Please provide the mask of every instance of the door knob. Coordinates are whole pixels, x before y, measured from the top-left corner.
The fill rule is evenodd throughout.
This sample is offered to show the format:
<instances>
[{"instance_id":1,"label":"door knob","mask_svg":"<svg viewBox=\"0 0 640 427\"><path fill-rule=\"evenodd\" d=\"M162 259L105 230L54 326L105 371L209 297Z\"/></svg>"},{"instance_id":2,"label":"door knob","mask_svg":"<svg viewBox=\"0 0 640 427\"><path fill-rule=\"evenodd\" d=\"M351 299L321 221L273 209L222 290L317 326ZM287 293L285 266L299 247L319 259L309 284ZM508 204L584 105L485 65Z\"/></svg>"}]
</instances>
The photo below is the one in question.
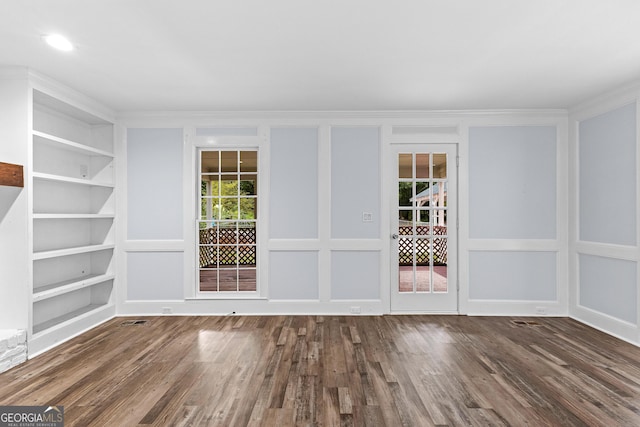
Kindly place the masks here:
<instances>
[{"instance_id":1,"label":"door knob","mask_svg":"<svg viewBox=\"0 0 640 427\"><path fill-rule=\"evenodd\" d=\"M396 235L395 233L391 235L392 239L396 240L399 237L397 233Z\"/></svg>"}]
</instances>

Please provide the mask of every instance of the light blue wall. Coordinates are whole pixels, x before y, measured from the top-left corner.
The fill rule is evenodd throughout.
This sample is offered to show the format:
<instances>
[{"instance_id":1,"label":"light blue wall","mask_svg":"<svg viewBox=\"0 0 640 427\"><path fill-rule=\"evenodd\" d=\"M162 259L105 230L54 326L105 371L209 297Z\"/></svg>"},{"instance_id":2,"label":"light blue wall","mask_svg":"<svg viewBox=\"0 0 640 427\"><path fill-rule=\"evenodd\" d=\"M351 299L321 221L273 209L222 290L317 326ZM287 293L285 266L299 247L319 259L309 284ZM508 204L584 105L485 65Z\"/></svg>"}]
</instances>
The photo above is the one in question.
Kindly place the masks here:
<instances>
[{"instance_id":1,"label":"light blue wall","mask_svg":"<svg viewBox=\"0 0 640 427\"><path fill-rule=\"evenodd\" d=\"M127 238L131 240L160 239L183 239L183 171L182 167L183 151L183 129L128 129L127 138Z\"/></svg>"},{"instance_id":2,"label":"light blue wall","mask_svg":"<svg viewBox=\"0 0 640 427\"><path fill-rule=\"evenodd\" d=\"M151 129L134 129L127 130L127 221L126 240L131 241L146 241L153 245L160 240L184 240L183 207L183 128ZM179 300L184 299L184 254L180 252L158 251L126 253L127 291L126 299L130 301Z\"/></svg>"},{"instance_id":3,"label":"light blue wall","mask_svg":"<svg viewBox=\"0 0 640 427\"><path fill-rule=\"evenodd\" d=\"M269 232L271 238L281 239L288 238L306 239L318 237L318 128L275 128L271 130L270 151L270 168Z\"/></svg>"},{"instance_id":4,"label":"light blue wall","mask_svg":"<svg viewBox=\"0 0 640 427\"><path fill-rule=\"evenodd\" d=\"M349 300L368 299L380 299L380 254L376 251L333 251L331 255L331 266L332 270L331 285L331 299L336 300L345 299Z\"/></svg>"},{"instance_id":5,"label":"light blue wall","mask_svg":"<svg viewBox=\"0 0 640 427\"><path fill-rule=\"evenodd\" d=\"M479 300L547 301L552 302L557 300L556 282L557 272L557 254L553 252L510 251L471 251L470 256L469 270L473 285L470 289L469 298Z\"/></svg>"},{"instance_id":6,"label":"light blue wall","mask_svg":"<svg viewBox=\"0 0 640 427\"><path fill-rule=\"evenodd\" d=\"M380 238L380 140L379 129L375 127L333 127L331 135L331 237L335 239L356 238L369 239ZM369 222L363 222L363 212L371 213L373 221Z\"/></svg>"},{"instance_id":7,"label":"light blue wall","mask_svg":"<svg viewBox=\"0 0 640 427\"><path fill-rule=\"evenodd\" d=\"M183 285L183 252L129 252L127 256L127 279L128 287L127 300L180 300L184 298Z\"/></svg>"},{"instance_id":8,"label":"light blue wall","mask_svg":"<svg viewBox=\"0 0 640 427\"><path fill-rule=\"evenodd\" d=\"M580 122L579 130L579 208L580 240L625 245L636 245L637 214L636 209L636 107L635 103Z\"/></svg>"},{"instance_id":9,"label":"light blue wall","mask_svg":"<svg viewBox=\"0 0 640 427\"><path fill-rule=\"evenodd\" d=\"M314 251L273 251L270 253L269 272L269 298L279 300L317 300L319 296L318 268L318 252Z\"/></svg>"},{"instance_id":10,"label":"light blue wall","mask_svg":"<svg viewBox=\"0 0 640 427\"><path fill-rule=\"evenodd\" d=\"M557 156L556 133L556 126L496 126L492 127L472 127L469 131L469 238L504 239L556 239L557 194L556 161Z\"/></svg>"},{"instance_id":11,"label":"light blue wall","mask_svg":"<svg viewBox=\"0 0 640 427\"><path fill-rule=\"evenodd\" d=\"M580 281L579 304L584 307L589 308L627 322L636 324L638 314L637 299L638 295L637 276L637 262L582 254L579 257L579 273Z\"/></svg>"},{"instance_id":12,"label":"light blue wall","mask_svg":"<svg viewBox=\"0 0 640 427\"><path fill-rule=\"evenodd\" d=\"M469 129L468 194L469 242L473 250L469 252L468 276L469 300L476 303L471 312L484 312L487 301L499 302L492 310L512 313L517 310L509 303L544 302L558 313L565 312L560 298L559 289L567 284L558 282L559 273L558 256L562 249L558 234L558 193L559 183L557 158L559 153L557 126L515 126L474 126ZM518 308L533 311L535 306L531 304Z\"/></svg>"},{"instance_id":13,"label":"light blue wall","mask_svg":"<svg viewBox=\"0 0 640 427\"><path fill-rule=\"evenodd\" d=\"M578 319L634 342L640 343L640 334L638 264L640 250L637 239L638 214L637 209L638 174L637 167L638 126L636 101L630 102L627 97L626 104L621 102L619 107L602 108L596 104L588 111L574 120L576 135L574 142L576 154L576 216L571 225L575 227L575 251L569 255L574 262L573 272L571 313Z\"/></svg>"}]
</instances>

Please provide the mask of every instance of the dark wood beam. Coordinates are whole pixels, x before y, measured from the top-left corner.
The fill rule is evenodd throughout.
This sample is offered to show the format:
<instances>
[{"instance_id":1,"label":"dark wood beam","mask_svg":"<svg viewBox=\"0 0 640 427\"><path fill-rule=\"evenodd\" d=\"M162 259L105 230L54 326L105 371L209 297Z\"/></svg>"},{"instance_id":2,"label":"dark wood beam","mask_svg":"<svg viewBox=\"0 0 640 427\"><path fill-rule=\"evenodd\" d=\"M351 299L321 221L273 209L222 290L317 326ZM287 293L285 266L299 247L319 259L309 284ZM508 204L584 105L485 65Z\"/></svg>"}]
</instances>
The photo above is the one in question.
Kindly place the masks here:
<instances>
[{"instance_id":1,"label":"dark wood beam","mask_svg":"<svg viewBox=\"0 0 640 427\"><path fill-rule=\"evenodd\" d=\"M24 187L23 166L14 164L0 162L0 185L5 186Z\"/></svg>"}]
</instances>

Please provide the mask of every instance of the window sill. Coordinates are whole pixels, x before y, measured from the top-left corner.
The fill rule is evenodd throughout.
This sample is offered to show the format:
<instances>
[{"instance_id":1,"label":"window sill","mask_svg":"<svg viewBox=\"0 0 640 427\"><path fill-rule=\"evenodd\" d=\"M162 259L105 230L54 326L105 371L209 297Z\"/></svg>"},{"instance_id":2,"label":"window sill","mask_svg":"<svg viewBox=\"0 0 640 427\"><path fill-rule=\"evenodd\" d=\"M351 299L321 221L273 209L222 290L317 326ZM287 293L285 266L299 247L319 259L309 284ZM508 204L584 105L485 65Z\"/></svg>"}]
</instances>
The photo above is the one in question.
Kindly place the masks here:
<instances>
[{"instance_id":1,"label":"window sill","mask_svg":"<svg viewBox=\"0 0 640 427\"><path fill-rule=\"evenodd\" d=\"M192 297L184 298L188 301L207 300L262 300L266 301L268 298L258 295L253 294L253 295L228 294L212 294L210 295L207 294L203 295L199 295Z\"/></svg>"}]
</instances>

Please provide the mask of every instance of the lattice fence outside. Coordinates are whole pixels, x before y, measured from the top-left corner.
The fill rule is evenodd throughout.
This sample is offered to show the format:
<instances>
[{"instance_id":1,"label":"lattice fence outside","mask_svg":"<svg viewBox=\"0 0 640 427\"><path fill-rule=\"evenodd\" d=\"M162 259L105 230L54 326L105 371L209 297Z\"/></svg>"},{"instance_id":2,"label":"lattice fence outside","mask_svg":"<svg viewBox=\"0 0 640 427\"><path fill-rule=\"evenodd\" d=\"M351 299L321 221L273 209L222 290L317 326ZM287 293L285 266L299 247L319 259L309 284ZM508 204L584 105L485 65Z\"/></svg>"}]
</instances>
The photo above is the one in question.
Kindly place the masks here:
<instances>
[{"instance_id":1,"label":"lattice fence outside","mask_svg":"<svg viewBox=\"0 0 640 427\"><path fill-rule=\"evenodd\" d=\"M447 232L447 227L443 226L416 226L416 236L425 236L416 238L416 246L415 250L416 258L416 264L421 265L430 265L430 256L433 256L433 264L447 264L447 238L433 238L433 248L430 247L430 229L433 228L433 236L446 236ZM403 236L413 236L413 231L412 226L399 226L399 251L398 255L399 261L399 265L413 265L413 238Z\"/></svg>"},{"instance_id":2,"label":"lattice fence outside","mask_svg":"<svg viewBox=\"0 0 640 427\"><path fill-rule=\"evenodd\" d=\"M208 228L199 230L199 241L200 245L199 262L200 267L222 265L233 265L237 264L243 266L256 265L256 228L249 228L230 229L220 228Z\"/></svg>"},{"instance_id":3,"label":"lattice fence outside","mask_svg":"<svg viewBox=\"0 0 640 427\"><path fill-rule=\"evenodd\" d=\"M233 265L237 263L242 266L255 265L257 252L256 247L256 228L223 229L208 228L199 230L200 251L199 258L200 267L222 265ZM447 239L434 237L432 249L430 246L430 229L433 228L433 236L446 236L447 227L439 226L416 226L416 236L425 236L416 238L416 264L421 265L429 265L429 256L433 255L433 264L447 264ZM399 265L413 265L413 246L411 238L403 237L412 235L412 226L400 226L399 231Z\"/></svg>"}]
</instances>

